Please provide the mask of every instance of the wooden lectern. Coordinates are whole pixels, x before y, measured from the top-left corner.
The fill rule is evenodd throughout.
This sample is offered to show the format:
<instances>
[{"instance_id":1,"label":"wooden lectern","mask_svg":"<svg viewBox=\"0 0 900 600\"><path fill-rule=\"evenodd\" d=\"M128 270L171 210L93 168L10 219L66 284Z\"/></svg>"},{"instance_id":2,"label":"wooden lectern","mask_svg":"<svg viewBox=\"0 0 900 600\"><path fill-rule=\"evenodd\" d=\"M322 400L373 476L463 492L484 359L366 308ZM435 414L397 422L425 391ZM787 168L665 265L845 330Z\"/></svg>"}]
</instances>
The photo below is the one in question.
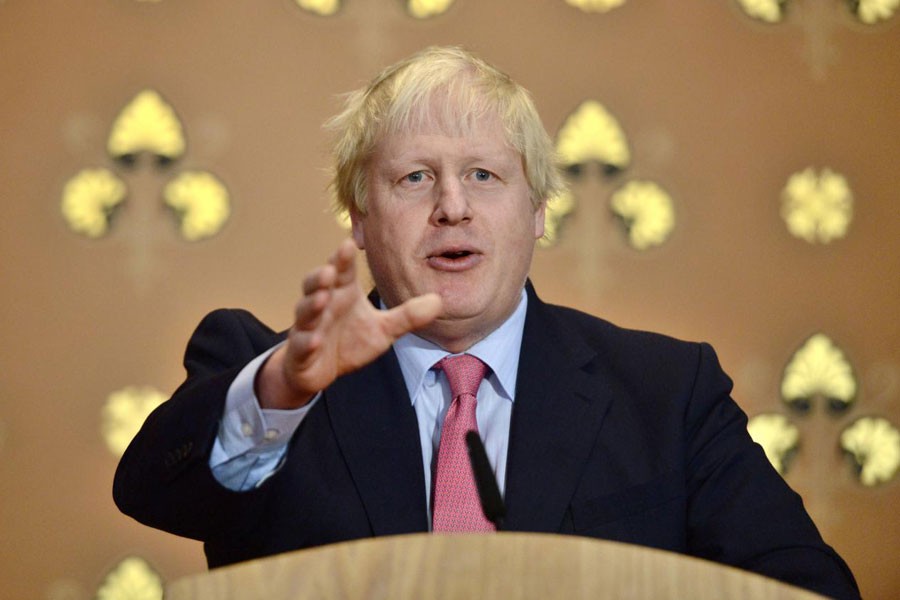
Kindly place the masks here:
<instances>
[{"instance_id":1,"label":"wooden lectern","mask_svg":"<svg viewBox=\"0 0 900 600\"><path fill-rule=\"evenodd\" d=\"M814 600L821 596L761 576L703 560L648 548L573 536L503 532L489 535L441 535L419 534L361 540L304 550L243 563L174 581L167 587L166 600L389 599L393 600L418 599L579 599L692 600L749 599Z\"/></svg>"}]
</instances>

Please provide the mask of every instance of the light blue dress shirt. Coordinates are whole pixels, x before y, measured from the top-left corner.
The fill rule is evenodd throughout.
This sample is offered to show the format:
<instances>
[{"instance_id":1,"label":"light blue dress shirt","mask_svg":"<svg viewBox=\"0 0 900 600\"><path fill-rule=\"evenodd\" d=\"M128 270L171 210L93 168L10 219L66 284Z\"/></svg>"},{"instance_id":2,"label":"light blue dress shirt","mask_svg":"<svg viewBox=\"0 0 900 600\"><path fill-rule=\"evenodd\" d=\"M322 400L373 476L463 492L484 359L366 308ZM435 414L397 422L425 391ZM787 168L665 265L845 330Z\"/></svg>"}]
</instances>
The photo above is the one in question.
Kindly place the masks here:
<instances>
[{"instance_id":1,"label":"light blue dress shirt","mask_svg":"<svg viewBox=\"0 0 900 600\"><path fill-rule=\"evenodd\" d=\"M254 382L257 372L276 346L252 361L242 370L228 391L225 410L210 458L210 466L216 479L228 489L243 491L260 485L279 468L284 459L289 440L305 416L320 398L320 394L304 407L293 410L261 409L254 392ZM516 390L516 381L527 303L527 296L523 288L518 305L511 316L493 332L465 352L482 360L491 370L478 389L476 417L480 434L502 495L504 493L510 421ZM413 334L407 334L396 341L394 345L406 386L417 416L425 479L425 496L431 509L431 481L443 420L452 400L446 375L431 368L449 353L433 343Z\"/></svg>"}]
</instances>

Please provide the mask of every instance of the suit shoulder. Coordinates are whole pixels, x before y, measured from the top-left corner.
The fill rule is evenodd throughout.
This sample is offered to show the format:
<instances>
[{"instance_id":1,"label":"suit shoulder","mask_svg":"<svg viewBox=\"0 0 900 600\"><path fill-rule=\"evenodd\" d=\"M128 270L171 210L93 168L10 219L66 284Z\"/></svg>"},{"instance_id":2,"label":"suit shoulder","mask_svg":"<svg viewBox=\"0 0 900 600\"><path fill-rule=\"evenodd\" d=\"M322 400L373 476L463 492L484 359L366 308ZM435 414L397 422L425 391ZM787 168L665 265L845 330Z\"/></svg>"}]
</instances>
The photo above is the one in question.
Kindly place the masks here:
<instances>
[{"instance_id":1,"label":"suit shoulder","mask_svg":"<svg viewBox=\"0 0 900 600\"><path fill-rule=\"evenodd\" d=\"M566 334L578 336L588 345L596 349L610 348L619 352L628 351L654 354L687 353L695 354L703 343L683 340L661 333L623 327L606 320L573 308L555 305L547 305L549 312L558 321L560 328L565 330Z\"/></svg>"},{"instance_id":2,"label":"suit shoulder","mask_svg":"<svg viewBox=\"0 0 900 600\"><path fill-rule=\"evenodd\" d=\"M216 309L205 316L194 330L186 349L184 363L189 373L233 366L250 360L281 341L284 336L266 325L250 312L243 309Z\"/></svg>"}]
</instances>

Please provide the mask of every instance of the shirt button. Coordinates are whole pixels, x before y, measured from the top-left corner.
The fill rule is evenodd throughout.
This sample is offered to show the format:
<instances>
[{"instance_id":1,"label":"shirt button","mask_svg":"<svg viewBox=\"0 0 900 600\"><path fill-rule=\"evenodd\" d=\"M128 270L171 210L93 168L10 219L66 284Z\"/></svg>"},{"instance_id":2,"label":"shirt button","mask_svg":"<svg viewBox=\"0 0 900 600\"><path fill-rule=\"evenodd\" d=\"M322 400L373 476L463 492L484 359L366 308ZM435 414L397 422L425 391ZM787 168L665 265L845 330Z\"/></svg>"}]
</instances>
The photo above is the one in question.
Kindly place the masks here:
<instances>
[{"instance_id":1,"label":"shirt button","mask_svg":"<svg viewBox=\"0 0 900 600\"><path fill-rule=\"evenodd\" d=\"M244 422L241 426L241 431L243 435L248 437L252 435L253 433L253 429L252 425L246 422Z\"/></svg>"},{"instance_id":2,"label":"shirt button","mask_svg":"<svg viewBox=\"0 0 900 600\"><path fill-rule=\"evenodd\" d=\"M273 441L278 435L278 431L275 429L267 429L264 435L265 440L269 441Z\"/></svg>"}]
</instances>

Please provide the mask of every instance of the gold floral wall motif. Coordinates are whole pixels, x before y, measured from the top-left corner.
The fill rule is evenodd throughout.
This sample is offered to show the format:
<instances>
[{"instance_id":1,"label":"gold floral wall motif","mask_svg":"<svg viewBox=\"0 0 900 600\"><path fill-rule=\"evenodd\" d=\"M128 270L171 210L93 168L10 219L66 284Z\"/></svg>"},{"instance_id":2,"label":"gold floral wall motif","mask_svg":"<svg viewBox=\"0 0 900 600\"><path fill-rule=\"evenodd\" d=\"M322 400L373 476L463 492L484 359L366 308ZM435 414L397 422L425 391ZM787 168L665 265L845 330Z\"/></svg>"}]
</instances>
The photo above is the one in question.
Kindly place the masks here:
<instances>
[{"instance_id":1,"label":"gold floral wall motif","mask_svg":"<svg viewBox=\"0 0 900 600\"><path fill-rule=\"evenodd\" d=\"M107 234L115 209L125 200L127 188L124 182L107 168L83 169L64 185L61 204L62 216L72 231L93 239L99 238Z\"/></svg>"},{"instance_id":2,"label":"gold floral wall motif","mask_svg":"<svg viewBox=\"0 0 900 600\"><path fill-rule=\"evenodd\" d=\"M782 399L791 407L804 411L809 409L813 398L820 397L826 399L830 408L836 410L845 410L855 399L857 392L857 382L852 368L843 351L825 334L817 333L810 337L795 353L785 369L781 386Z\"/></svg>"},{"instance_id":3,"label":"gold floral wall motif","mask_svg":"<svg viewBox=\"0 0 900 600\"><path fill-rule=\"evenodd\" d=\"M296 4L301 8L309 12L322 16L331 16L337 13L341 6L340 0L295 0Z\"/></svg>"},{"instance_id":4,"label":"gold floral wall motif","mask_svg":"<svg viewBox=\"0 0 900 600\"><path fill-rule=\"evenodd\" d=\"M557 134L556 149L560 163L569 170L576 169L583 164L593 161L599 162L606 170L621 171L628 167L631 159L630 149L624 131L618 121L603 104L594 100L585 100L568 116Z\"/></svg>"},{"instance_id":5,"label":"gold floral wall motif","mask_svg":"<svg viewBox=\"0 0 900 600\"><path fill-rule=\"evenodd\" d=\"M605 13L624 4L626 0L565 0L565 2L571 6L578 8L586 12L594 12Z\"/></svg>"},{"instance_id":6,"label":"gold floral wall motif","mask_svg":"<svg viewBox=\"0 0 900 600\"><path fill-rule=\"evenodd\" d=\"M147 153L155 157L156 166L167 165L183 157L187 146L183 127L172 106L155 90L144 89L128 102L113 121L107 143L107 153L124 169L133 167L141 154ZM188 241L198 241L212 236L219 232L231 214L229 193L222 181L210 172L192 170L179 173L164 186L163 193L165 205L172 209L178 218L181 236ZM93 239L99 238L109 233L114 213L127 199L127 186L119 174L108 168L83 169L65 183L62 195L61 210L65 222L72 231Z\"/></svg>"},{"instance_id":7,"label":"gold floral wall motif","mask_svg":"<svg viewBox=\"0 0 900 600\"><path fill-rule=\"evenodd\" d=\"M762 446L768 459L779 473L783 475L787 472L791 455L797 449L799 442L799 430L785 415L774 413L764 413L755 416L749 420L748 430L753 440Z\"/></svg>"},{"instance_id":8,"label":"gold floral wall motif","mask_svg":"<svg viewBox=\"0 0 900 600\"><path fill-rule=\"evenodd\" d=\"M668 239L675 226L675 217L674 206L671 196L660 186L653 181L632 180L611 195L610 205L613 213L621 219L627 231L629 245L638 250L645 250L662 244Z\"/></svg>"},{"instance_id":9,"label":"gold floral wall motif","mask_svg":"<svg viewBox=\"0 0 900 600\"><path fill-rule=\"evenodd\" d=\"M164 593L164 584L159 574L141 557L131 556L124 559L107 574L96 593L95 600L162 600Z\"/></svg>"},{"instance_id":10,"label":"gold floral wall motif","mask_svg":"<svg viewBox=\"0 0 900 600\"><path fill-rule=\"evenodd\" d=\"M455 0L403 0L406 11L409 15L417 19L426 19L444 14L453 4ZM332 16L338 13L342 4L340 0L294 0L297 6L306 11L321 16Z\"/></svg>"},{"instance_id":11,"label":"gold floral wall motif","mask_svg":"<svg viewBox=\"0 0 900 600\"><path fill-rule=\"evenodd\" d=\"M227 190L220 180L210 173L199 171L188 171L180 174L166 185L163 192L165 204L174 210L179 217L181 234L187 241L196 241L216 234L230 216L229 196Z\"/></svg>"},{"instance_id":12,"label":"gold floral wall motif","mask_svg":"<svg viewBox=\"0 0 900 600\"><path fill-rule=\"evenodd\" d=\"M450 7L455 0L406 0L406 10L412 16L419 19L423 19L438 16L445 13Z\"/></svg>"},{"instance_id":13,"label":"gold floral wall motif","mask_svg":"<svg viewBox=\"0 0 900 600\"><path fill-rule=\"evenodd\" d=\"M853 196L846 178L842 175L827 168L818 173L811 167L791 175L782 192L781 214L791 234L810 243L829 243L846 235L853 217Z\"/></svg>"},{"instance_id":14,"label":"gold floral wall motif","mask_svg":"<svg viewBox=\"0 0 900 600\"><path fill-rule=\"evenodd\" d=\"M747 15L754 18L770 23L775 23L779 22L783 19L786 5L786 0L737 0L738 4Z\"/></svg>"},{"instance_id":15,"label":"gold floral wall motif","mask_svg":"<svg viewBox=\"0 0 900 600\"><path fill-rule=\"evenodd\" d=\"M101 412L101 434L110 452L117 457L121 456L150 413L167 399L166 395L151 387L129 386L111 393L108 397Z\"/></svg>"},{"instance_id":16,"label":"gold floral wall motif","mask_svg":"<svg viewBox=\"0 0 900 600\"><path fill-rule=\"evenodd\" d=\"M543 237L538 240L539 247L549 247L553 245L558 241L562 224L565 218L574 210L575 200L570 190L564 190L554 197L548 200L545 211L545 229Z\"/></svg>"},{"instance_id":17,"label":"gold floral wall motif","mask_svg":"<svg viewBox=\"0 0 900 600\"><path fill-rule=\"evenodd\" d=\"M852 14L858 21L868 25L872 25L890 18L895 14L900 6L900 0L829 0L833 2L842 2L848 6L848 14ZM781 22L796 0L736 0L739 6L749 16L768 23L776 23Z\"/></svg>"},{"instance_id":18,"label":"gold floral wall motif","mask_svg":"<svg viewBox=\"0 0 900 600\"><path fill-rule=\"evenodd\" d=\"M840 447L853 459L858 471L860 482L869 487L890 481L897 473L900 462L900 431L887 419L880 417L863 417L855 421L840 434Z\"/></svg>"},{"instance_id":19,"label":"gold floral wall motif","mask_svg":"<svg viewBox=\"0 0 900 600\"><path fill-rule=\"evenodd\" d=\"M560 164L571 177L579 177L589 163L598 163L606 176L614 175L628 168L631 163L631 152L625 132L617 120L602 103L590 99L582 102L565 120L556 137L556 152ZM662 244L668 239L675 226L674 201L662 186L650 180L630 180L611 194L609 201L611 211L625 226L628 243L632 248L643 251ZM547 224L549 231L542 243L545 248L558 242L565 218L574 211L576 199L572 192L568 191L560 197L558 204L548 203Z\"/></svg>"},{"instance_id":20,"label":"gold floral wall motif","mask_svg":"<svg viewBox=\"0 0 900 600\"><path fill-rule=\"evenodd\" d=\"M113 123L107 145L108 154L113 158L130 162L141 152L148 152L156 156L160 162L165 163L177 160L185 153L186 145L183 128L173 108L155 90L146 89L139 92L122 110Z\"/></svg>"},{"instance_id":21,"label":"gold floral wall motif","mask_svg":"<svg viewBox=\"0 0 900 600\"><path fill-rule=\"evenodd\" d=\"M849 3L853 9L855 14L860 21L867 24L874 24L890 18L897 12L900 7L900 0L853 0Z\"/></svg>"},{"instance_id":22,"label":"gold floral wall motif","mask_svg":"<svg viewBox=\"0 0 900 600\"><path fill-rule=\"evenodd\" d=\"M843 352L825 334L817 333L809 338L795 353L786 367L781 386L782 397L789 407L800 413L808 413L813 397L824 397L828 402L833 417L842 414L855 402L858 392L858 384L851 366ZM878 416L865 416L856 419L840 433L838 443L841 449L853 462L860 482L868 488L893 480L900 468L900 432L888 419ZM748 420L748 431L753 439L763 447L770 461L779 473L785 474L791 457L799 446L800 431L785 414L761 413Z\"/></svg>"}]
</instances>

